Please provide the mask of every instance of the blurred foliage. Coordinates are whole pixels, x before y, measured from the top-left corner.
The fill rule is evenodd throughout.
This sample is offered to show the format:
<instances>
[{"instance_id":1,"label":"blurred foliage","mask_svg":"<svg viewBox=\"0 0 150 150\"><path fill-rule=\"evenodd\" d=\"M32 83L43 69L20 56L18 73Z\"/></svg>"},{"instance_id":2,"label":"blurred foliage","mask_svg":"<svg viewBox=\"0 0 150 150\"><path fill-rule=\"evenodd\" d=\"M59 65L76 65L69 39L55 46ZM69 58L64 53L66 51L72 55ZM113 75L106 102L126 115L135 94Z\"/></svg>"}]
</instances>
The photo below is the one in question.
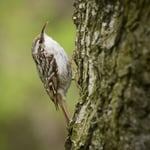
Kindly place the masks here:
<instances>
[{"instance_id":1,"label":"blurred foliage","mask_svg":"<svg viewBox=\"0 0 150 150\"><path fill-rule=\"evenodd\" d=\"M70 57L74 49L75 33L75 28L72 21L73 7L73 0L38 0L40 1L32 0L14 0L10 1L6 0L1 0L0 11L0 27L0 78L0 150L34 150L32 149L41 150L62 150L67 131L66 130L66 125L63 117L61 111L56 112L55 108L44 90L43 86L37 74L36 68L31 56L31 47L33 39L39 34L43 25L46 21L50 21L47 30L47 34L49 35L62 45ZM78 92L75 83L72 83L71 87L68 92L67 99L67 103L71 112L73 113L74 106L78 98Z\"/></svg>"}]
</instances>

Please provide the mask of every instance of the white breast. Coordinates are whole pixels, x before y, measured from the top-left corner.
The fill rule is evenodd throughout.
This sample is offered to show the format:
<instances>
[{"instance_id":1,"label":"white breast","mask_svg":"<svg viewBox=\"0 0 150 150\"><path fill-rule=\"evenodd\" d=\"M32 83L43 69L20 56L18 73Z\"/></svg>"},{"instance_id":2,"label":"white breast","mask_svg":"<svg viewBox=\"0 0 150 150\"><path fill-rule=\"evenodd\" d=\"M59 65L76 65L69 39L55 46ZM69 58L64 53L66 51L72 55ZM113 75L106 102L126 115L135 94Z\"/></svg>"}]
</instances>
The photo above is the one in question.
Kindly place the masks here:
<instances>
[{"instance_id":1,"label":"white breast","mask_svg":"<svg viewBox=\"0 0 150 150\"><path fill-rule=\"evenodd\" d=\"M63 74L66 72L68 72L67 69L67 65L69 60L66 53L62 47L55 41L50 37L45 34L44 36L45 42L44 40L44 45L45 47L44 48L47 53L51 55L52 54L53 54L55 58L58 65L58 73Z\"/></svg>"}]
</instances>

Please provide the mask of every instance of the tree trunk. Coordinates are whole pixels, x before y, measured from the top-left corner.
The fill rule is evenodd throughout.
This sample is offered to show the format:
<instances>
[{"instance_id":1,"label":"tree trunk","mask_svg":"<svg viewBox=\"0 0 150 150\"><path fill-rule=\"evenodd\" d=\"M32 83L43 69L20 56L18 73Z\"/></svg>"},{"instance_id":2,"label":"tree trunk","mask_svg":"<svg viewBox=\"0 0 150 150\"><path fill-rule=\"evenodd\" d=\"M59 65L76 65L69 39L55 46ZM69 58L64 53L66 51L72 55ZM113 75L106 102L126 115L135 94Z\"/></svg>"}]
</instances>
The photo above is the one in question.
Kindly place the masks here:
<instances>
[{"instance_id":1,"label":"tree trunk","mask_svg":"<svg viewBox=\"0 0 150 150\"><path fill-rule=\"evenodd\" d=\"M65 147L66 147L66 150L150 150L150 1L148 0L75 0L74 7L75 5L75 11L73 19L77 29L75 61L77 65L78 75L79 76L78 83L80 87L80 99L76 107L74 116L69 128L69 132Z\"/></svg>"}]
</instances>

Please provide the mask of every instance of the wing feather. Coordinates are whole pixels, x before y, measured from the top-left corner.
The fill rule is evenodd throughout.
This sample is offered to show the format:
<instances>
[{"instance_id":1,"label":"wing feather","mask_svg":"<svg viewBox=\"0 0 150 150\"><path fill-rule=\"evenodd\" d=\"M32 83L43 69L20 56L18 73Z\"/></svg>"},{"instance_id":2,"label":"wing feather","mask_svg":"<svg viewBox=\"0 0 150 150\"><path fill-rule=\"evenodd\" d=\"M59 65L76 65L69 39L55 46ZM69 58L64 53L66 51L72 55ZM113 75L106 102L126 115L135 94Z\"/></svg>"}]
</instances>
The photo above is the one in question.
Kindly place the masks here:
<instances>
[{"instance_id":1,"label":"wing feather","mask_svg":"<svg viewBox=\"0 0 150 150\"><path fill-rule=\"evenodd\" d=\"M58 68L55 58L53 54L49 55L47 55L43 52L45 51L39 51L39 55L40 61L34 61L38 63L37 65L41 67L39 68L42 68L42 71L39 72L40 76L41 79L44 85L46 91L53 102L55 105L57 110L58 108L57 91L59 82L58 77Z\"/></svg>"}]
</instances>

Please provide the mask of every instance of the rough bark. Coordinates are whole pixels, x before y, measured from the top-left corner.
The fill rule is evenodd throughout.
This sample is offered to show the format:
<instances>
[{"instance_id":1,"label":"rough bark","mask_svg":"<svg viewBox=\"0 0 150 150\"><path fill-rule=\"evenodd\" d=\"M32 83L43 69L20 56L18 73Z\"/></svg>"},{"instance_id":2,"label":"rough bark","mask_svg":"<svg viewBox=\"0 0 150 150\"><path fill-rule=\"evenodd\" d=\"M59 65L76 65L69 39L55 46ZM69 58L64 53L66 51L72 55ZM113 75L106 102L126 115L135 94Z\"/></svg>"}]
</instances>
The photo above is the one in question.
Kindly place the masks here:
<instances>
[{"instance_id":1,"label":"rough bark","mask_svg":"<svg viewBox=\"0 0 150 150\"><path fill-rule=\"evenodd\" d=\"M68 130L69 132L67 141L65 146L67 150L142 150L150 150L150 1L148 0L75 0L74 7L75 5L75 12L73 16L74 23L75 23L77 32L76 39L76 51L75 60L77 67L79 78L78 83L80 87L80 99L77 105L73 119Z\"/></svg>"}]
</instances>

